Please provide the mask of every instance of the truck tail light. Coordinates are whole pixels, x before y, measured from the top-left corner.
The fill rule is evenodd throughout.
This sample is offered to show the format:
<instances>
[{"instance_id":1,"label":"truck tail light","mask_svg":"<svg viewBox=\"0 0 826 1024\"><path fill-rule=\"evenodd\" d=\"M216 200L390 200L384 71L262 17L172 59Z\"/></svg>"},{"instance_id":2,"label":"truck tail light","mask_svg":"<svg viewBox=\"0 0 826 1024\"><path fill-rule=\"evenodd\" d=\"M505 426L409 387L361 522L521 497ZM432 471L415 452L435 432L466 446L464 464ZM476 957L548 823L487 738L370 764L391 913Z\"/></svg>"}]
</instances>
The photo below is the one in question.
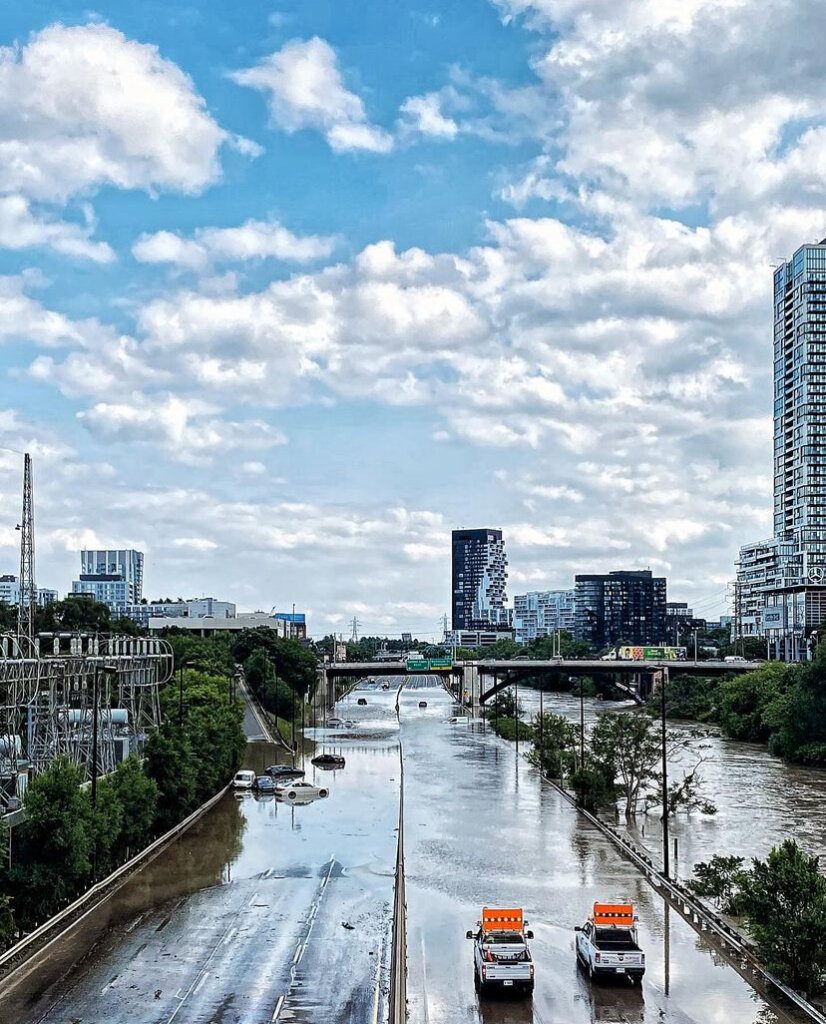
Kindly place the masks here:
<instances>
[{"instance_id":1,"label":"truck tail light","mask_svg":"<svg viewBox=\"0 0 826 1024\"><path fill-rule=\"evenodd\" d=\"M486 978L487 974L487 968L483 965L481 969L482 971L482 975L483 979Z\"/></svg>"},{"instance_id":2,"label":"truck tail light","mask_svg":"<svg viewBox=\"0 0 826 1024\"><path fill-rule=\"evenodd\" d=\"M534 976L534 965L532 962L530 965L530 977L533 978Z\"/></svg>"},{"instance_id":3,"label":"truck tail light","mask_svg":"<svg viewBox=\"0 0 826 1024\"><path fill-rule=\"evenodd\" d=\"M641 963L644 964L645 962L645 954L643 953L641 953Z\"/></svg>"},{"instance_id":4,"label":"truck tail light","mask_svg":"<svg viewBox=\"0 0 826 1024\"><path fill-rule=\"evenodd\" d=\"M600 964L601 960L601 955L598 951L595 955L595 962Z\"/></svg>"}]
</instances>

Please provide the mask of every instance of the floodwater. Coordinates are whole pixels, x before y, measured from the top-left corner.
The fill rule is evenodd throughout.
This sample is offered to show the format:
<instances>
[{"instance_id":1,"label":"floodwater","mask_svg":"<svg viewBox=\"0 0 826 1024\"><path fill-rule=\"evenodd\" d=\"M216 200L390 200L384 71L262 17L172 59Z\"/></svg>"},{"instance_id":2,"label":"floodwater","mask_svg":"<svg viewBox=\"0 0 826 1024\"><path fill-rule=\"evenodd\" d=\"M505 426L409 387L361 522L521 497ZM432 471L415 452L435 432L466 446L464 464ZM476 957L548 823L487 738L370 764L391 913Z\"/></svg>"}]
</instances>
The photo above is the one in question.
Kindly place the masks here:
<instances>
[{"instance_id":1,"label":"floodwater","mask_svg":"<svg viewBox=\"0 0 826 1024\"><path fill-rule=\"evenodd\" d=\"M395 687L358 689L335 708L348 725L334 730L322 714L308 736L303 758L308 781L329 783L331 796L304 806L288 806L268 797L229 794L179 841L165 850L0 994L0 1020L5 1024L253 1024L281 1021L321 1024L372 1024L387 1017L389 946L400 778L400 738L404 764L410 1024L582 1024L776 1024L798 1018L776 1014L643 880L636 870L526 763L513 745L497 739L481 721L455 716L451 699L434 681L420 677L406 681L397 721ZM478 998L472 984L472 945L463 938L485 905L522 905L535 933L536 989L533 1000ZM575 965L573 932L595 900L635 902L648 969L642 987L589 983ZM285 758L283 749L252 741L246 765L257 770ZM344 753L346 769L324 773L308 763L313 750ZM578 702L559 697L559 711L578 715ZM589 701L589 721L599 709Z\"/></svg>"},{"instance_id":2,"label":"floodwater","mask_svg":"<svg viewBox=\"0 0 826 1024\"><path fill-rule=\"evenodd\" d=\"M390 693L362 708L350 697L338 710L354 723L350 729L313 729L317 750L345 754L345 769L325 772L305 761L306 781L330 787L330 797L301 806L287 805L270 796L227 794L212 811L122 887L107 903L49 951L50 955L0 995L0 1020L5 1024L254 1024L276 1020L296 1022L370 1022L382 1018L386 1005L400 771L397 721ZM284 750L267 743L250 743L245 766L258 770L285 758Z\"/></svg>"},{"instance_id":3,"label":"floodwater","mask_svg":"<svg viewBox=\"0 0 826 1024\"><path fill-rule=\"evenodd\" d=\"M497 739L483 722L462 717L452 723L453 708L446 693L430 690L426 712L415 707L412 695L402 694L401 734L405 769L405 859L407 880L410 1020L415 1024L478 1022L489 1024L578 1024L583 1021L622 1024L761 1024L797 1018L776 1014L726 962L657 895L628 862L517 754L513 744ZM465 931L475 926L483 906L522 906L535 936L532 947L536 968L536 987L533 1000L481 998L473 991L472 944L465 939ZM640 942L647 955L647 971L641 989L624 982L591 984L576 965L573 928L583 923L595 901L633 902L640 920Z\"/></svg>"},{"instance_id":4,"label":"floodwater","mask_svg":"<svg viewBox=\"0 0 826 1024\"><path fill-rule=\"evenodd\" d=\"M769 754L765 746L732 741L721 736L718 729L693 723L668 721L668 730L683 736L690 744L669 761L669 777L676 781L703 759L699 769L702 795L718 808L715 815L677 813L670 821L672 867L675 860L673 842L677 842L676 870L678 877L690 878L695 863L708 860L713 854L763 857L786 838L795 838L808 853L821 856L826 870L826 771L789 765ZM637 841L646 846L657 863L662 858L662 838L659 812L640 817L631 831ZM544 693L543 708L579 722L580 700L568 694ZM590 730L600 714L633 709L633 704L583 699L586 730ZM525 717L539 712L539 692L525 687L519 687L519 698Z\"/></svg>"}]
</instances>

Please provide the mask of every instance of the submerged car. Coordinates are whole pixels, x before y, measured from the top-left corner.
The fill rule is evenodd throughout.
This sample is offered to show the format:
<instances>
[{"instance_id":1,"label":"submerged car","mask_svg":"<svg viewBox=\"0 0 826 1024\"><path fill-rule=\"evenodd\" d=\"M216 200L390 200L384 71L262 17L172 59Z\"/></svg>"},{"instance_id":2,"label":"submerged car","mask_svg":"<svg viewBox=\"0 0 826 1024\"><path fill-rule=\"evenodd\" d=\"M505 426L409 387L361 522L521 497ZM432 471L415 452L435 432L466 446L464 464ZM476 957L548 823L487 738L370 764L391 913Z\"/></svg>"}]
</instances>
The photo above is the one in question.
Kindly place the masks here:
<instances>
[{"instance_id":1,"label":"submerged car","mask_svg":"<svg viewBox=\"0 0 826 1024\"><path fill-rule=\"evenodd\" d=\"M254 787L255 791L262 794L272 794L276 792L276 784L270 775L263 775L256 777Z\"/></svg>"},{"instance_id":2,"label":"submerged car","mask_svg":"<svg viewBox=\"0 0 826 1024\"><path fill-rule=\"evenodd\" d=\"M288 765L275 764L270 766L265 769L266 774L277 780L283 779L302 778L305 774L304 770Z\"/></svg>"},{"instance_id":3,"label":"submerged car","mask_svg":"<svg viewBox=\"0 0 826 1024\"><path fill-rule=\"evenodd\" d=\"M312 758L312 764L321 768L341 768L345 766L345 759L343 756L329 753L325 753Z\"/></svg>"},{"instance_id":4,"label":"submerged car","mask_svg":"<svg viewBox=\"0 0 826 1024\"><path fill-rule=\"evenodd\" d=\"M344 727L345 723L343 720L337 717L332 717L327 719L326 724L327 728L340 728Z\"/></svg>"},{"instance_id":5,"label":"submerged car","mask_svg":"<svg viewBox=\"0 0 826 1024\"><path fill-rule=\"evenodd\" d=\"M357 700L357 705L362 706L364 706L368 704L367 699L363 697L359 697Z\"/></svg>"},{"instance_id":6,"label":"submerged car","mask_svg":"<svg viewBox=\"0 0 826 1024\"><path fill-rule=\"evenodd\" d=\"M299 802L311 800L318 798L326 798L329 794L329 790L325 787L320 787L314 786L308 783L299 781L292 783L285 783L276 787L275 791L278 798L292 802Z\"/></svg>"},{"instance_id":7,"label":"submerged car","mask_svg":"<svg viewBox=\"0 0 826 1024\"><path fill-rule=\"evenodd\" d=\"M427 708L427 701L422 700L418 702L418 707L421 708Z\"/></svg>"},{"instance_id":8,"label":"submerged car","mask_svg":"<svg viewBox=\"0 0 826 1024\"><path fill-rule=\"evenodd\" d=\"M232 785L234 789L249 789L253 787L256 776L254 771L250 770L239 770L233 778Z\"/></svg>"}]
</instances>

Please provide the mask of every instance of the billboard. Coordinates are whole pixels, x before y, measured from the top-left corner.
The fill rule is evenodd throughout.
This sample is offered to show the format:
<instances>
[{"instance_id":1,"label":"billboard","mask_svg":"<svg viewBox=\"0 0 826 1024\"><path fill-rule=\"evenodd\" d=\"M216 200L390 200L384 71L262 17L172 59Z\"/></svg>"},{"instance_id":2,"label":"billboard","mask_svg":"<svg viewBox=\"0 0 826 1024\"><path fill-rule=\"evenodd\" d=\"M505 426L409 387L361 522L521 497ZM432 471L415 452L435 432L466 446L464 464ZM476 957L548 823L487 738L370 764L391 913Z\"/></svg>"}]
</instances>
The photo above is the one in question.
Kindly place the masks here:
<instances>
[{"instance_id":1,"label":"billboard","mask_svg":"<svg viewBox=\"0 0 826 1024\"><path fill-rule=\"evenodd\" d=\"M785 607L781 605L779 606L768 606L762 610L762 625L764 629L781 629L785 627Z\"/></svg>"}]
</instances>

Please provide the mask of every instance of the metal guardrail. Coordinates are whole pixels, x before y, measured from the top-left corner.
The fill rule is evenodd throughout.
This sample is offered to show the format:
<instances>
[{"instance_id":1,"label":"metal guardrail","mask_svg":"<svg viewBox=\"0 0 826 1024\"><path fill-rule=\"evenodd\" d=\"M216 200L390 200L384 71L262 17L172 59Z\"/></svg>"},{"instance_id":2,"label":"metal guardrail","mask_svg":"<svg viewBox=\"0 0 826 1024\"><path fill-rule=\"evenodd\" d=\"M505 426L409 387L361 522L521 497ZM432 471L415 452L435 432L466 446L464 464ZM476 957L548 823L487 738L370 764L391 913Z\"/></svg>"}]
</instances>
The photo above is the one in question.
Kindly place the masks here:
<instances>
[{"instance_id":1,"label":"metal guardrail","mask_svg":"<svg viewBox=\"0 0 826 1024\"><path fill-rule=\"evenodd\" d=\"M48 920L0 955L0 996L14 973L28 964L31 959L43 953L69 930L95 910L127 881L129 875L137 868L144 866L167 845L181 835L220 800L229 789L227 785L183 820L101 881L96 883L71 904ZM60 929L43 945L37 944L55 929ZM14 962L21 957L19 964ZM75 916L82 909L82 914Z\"/></svg>"},{"instance_id":2,"label":"metal guardrail","mask_svg":"<svg viewBox=\"0 0 826 1024\"><path fill-rule=\"evenodd\" d=\"M799 993L789 987L762 965L740 933L698 899L693 893L678 882L666 877L654 864L650 857L612 826L578 805L573 797L555 781L542 774L543 779L556 789L580 814L614 843L642 872L650 883L668 894L672 902L694 928L701 933L704 929L712 931L733 958L738 958L741 970L759 977L772 988L778 991L817 1024L826 1024L826 1015Z\"/></svg>"},{"instance_id":3,"label":"metal guardrail","mask_svg":"<svg viewBox=\"0 0 826 1024\"><path fill-rule=\"evenodd\" d=\"M395 872L390 974L389 1017L390 1024L405 1024L407 1017L407 917L404 862L404 770L403 755L400 737L399 746L400 770L400 795L399 818ZM400 686L396 696L396 712L399 716Z\"/></svg>"}]
</instances>

